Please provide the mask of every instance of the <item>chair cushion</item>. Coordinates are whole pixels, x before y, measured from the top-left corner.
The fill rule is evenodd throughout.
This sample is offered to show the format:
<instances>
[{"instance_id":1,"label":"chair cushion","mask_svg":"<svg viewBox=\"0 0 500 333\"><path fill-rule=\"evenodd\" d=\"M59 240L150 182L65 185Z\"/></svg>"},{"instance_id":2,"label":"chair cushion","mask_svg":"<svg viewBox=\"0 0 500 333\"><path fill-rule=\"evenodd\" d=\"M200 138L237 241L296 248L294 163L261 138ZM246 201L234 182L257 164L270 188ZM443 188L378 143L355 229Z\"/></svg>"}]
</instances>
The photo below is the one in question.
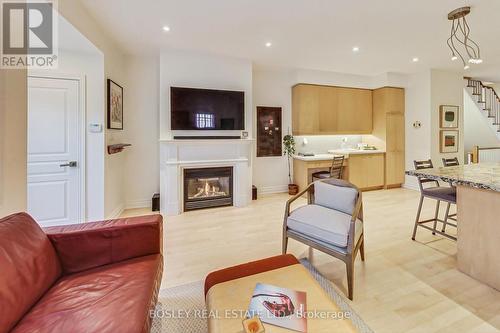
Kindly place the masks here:
<instances>
[{"instance_id":1,"label":"chair cushion","mask_svg":"<svg viewBox=\"0 0 500 333\"><path fill-rule=\"evenodd\" d=\"M330 178L332 179L321 180L314 183L314 203L318 205L340 211L347 214L351 215L354 209L358 195L358 190L355 186L348 182L343 180Z\"/></svg>"},{"instance_id":2,"label":"chair cushion","mask_svg":"<svg viewBox=\"0 0 500 333\"><path fill-rule=\"evenodd\" d=\"M19 213L0 219L0 332L8 332L21 318L42 296L61 275L61 266L51 242L36 222L27 213Z\"/></svg>"},{"instance_id":3,"label":"chair cushion","mask_svg":"<svg viewBox=\"0 0 500 333\"><path fill-rule=\"evenodd\" d=\"M421 192L426 196L434 198L441 200L445 200L451 202L456 202L456 188L454 187L431 187L426 189L425 189Z\"/></svg>"},{"instance_id":4,"label":"chair cushion","mask_svg":"<svg viewBox=\"0 0 500 333\"><path fill-rule=\"evenodd\" d=\"M62 277L26 315L12 332L61 333L71 332L76 333L97 332L101 333L116 332L145 332L149 330L150 315L149 311L154 307L161 278L163 260L160 254L135 258Z\"/></svg>"},{"instance_id":5,"label":"chair cushion","mask_svg":"<svg viewBox=\"0 0 500 333\"><path fill-rule=\"evenodd\" d=\"M320 171L312 174L312 177L315 178L324 179L331 178L331 175L329 171Z\"/></svg>"},{"instance_id":6,"label":"chair cushion","mask_svg":"<svg viewBox=\"0 0 500 333\"><path fill-rule=\"evenodd\" d=\"M340 247L346 247L348 242L348 236L350 225L351 215L314 204L300 207L294 210L287 219L287 225L290 230L296 233L303 234L311 238ZM356 233L361 233L362 229L362 222L358 220L355 225Z\"/></svg>"}]
</instances>

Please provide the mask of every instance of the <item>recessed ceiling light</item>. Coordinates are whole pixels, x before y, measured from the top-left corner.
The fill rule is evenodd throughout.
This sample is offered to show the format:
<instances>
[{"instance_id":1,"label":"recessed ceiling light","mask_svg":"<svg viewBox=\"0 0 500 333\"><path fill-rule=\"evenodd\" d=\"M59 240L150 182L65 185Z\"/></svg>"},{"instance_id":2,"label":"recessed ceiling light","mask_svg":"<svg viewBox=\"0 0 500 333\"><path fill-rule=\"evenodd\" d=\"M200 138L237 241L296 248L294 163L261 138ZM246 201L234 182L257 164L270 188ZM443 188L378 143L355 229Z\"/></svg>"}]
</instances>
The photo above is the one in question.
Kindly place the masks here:
<instances>
[{"instance_id":1,"label":"recessed ceiling light","mask_svg":"<svg viewBox=\"0 0 500 333\"><path fill-rule=\"evenodd\" d=\"M414 57L413 59L412 57L412 62L418 62L419 60L419 58L418 57Z\"/></svg>"},{"instance_id":2,"label":"recessed ceiling light","mask_svg":"<svg viewBox=\"0 0 500 333\"><path fill-rule=\"evenodd\" d=\"M358 52L360 50L359 47L355 46L352 48L353 53L354 52Z\"/></svg>"},{"instance_id":3,"label":"recessed ceiling light","mask_svg":"<svg viewBox=\"0 0 500 333\"><path fill-rule=\"evenodd\" d=\"M169 32L170 31L170 27L165 25L165 27L164 25L162 29L164 30L162 31Z\"/></svg>"},{"instance_id":4,"label":"recessed ceiling light","mask_svg":"<svg viewBox=\"0 0 500 333\"><path fill-rule=\"evenodd\" d=\"M271 48L272 44L271 42L267 42L266 41L265 46L269 48L270 46Z\"/></svg>"}]
</instances>

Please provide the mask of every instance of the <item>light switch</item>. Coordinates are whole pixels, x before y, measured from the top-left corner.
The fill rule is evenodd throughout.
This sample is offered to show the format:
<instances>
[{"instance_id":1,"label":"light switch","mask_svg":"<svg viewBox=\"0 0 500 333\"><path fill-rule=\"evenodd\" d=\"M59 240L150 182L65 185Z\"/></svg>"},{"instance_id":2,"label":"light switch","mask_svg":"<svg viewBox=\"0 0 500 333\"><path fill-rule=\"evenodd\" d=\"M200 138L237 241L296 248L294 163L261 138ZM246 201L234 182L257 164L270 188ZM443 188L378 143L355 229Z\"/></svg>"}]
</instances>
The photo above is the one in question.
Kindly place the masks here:
<instances>
[{"instance_id":1,"label":"light switch","mask_svg":"<svg viewBox=\"0 0 500 333\"><path fill-rule=\"evenodd\" d=\"M89 127L89 132L94 133L98 133L102 132L102 124L94 123L90 123L88 127Z\"/></svg>"}]
</instances>

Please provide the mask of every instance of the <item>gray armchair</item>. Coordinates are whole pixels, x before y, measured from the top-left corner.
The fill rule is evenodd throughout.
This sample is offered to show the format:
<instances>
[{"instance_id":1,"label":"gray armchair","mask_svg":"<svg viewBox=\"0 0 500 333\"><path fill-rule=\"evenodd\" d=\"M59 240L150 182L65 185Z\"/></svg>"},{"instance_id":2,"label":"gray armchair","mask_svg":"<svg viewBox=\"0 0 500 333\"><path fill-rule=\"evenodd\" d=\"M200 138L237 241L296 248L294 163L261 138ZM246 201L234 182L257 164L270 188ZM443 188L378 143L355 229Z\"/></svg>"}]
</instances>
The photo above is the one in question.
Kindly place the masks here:
<instances>
[{"instance_id":1,"label":"gray armchair","mask_svg":"<svg viewBox=\"0 0 500 333\"><path fill-rule=\"evenodd\" d=\"M283 254L287 252L288 238L292 238L313 248L333 256L345 262L346 266L348 287L348 298L353 300L354 261L359 251L364 262L364 244L362 200L361 193L357 187L346 181L338 179L324 179L312 183L305 189L287 201L285 209L283 228ZM308 194L308 204L290 211L290 204L306 193Z\"/></svg>"}]
</instances>

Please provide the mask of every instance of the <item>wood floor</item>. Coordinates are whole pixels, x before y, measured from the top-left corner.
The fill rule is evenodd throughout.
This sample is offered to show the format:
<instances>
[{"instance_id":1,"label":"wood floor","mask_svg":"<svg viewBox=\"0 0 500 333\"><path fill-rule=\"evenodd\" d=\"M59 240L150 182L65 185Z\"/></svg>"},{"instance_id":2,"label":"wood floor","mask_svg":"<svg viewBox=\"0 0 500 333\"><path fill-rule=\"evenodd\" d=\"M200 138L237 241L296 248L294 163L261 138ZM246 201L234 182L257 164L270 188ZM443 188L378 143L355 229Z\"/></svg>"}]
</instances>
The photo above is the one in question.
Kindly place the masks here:
<instances>
[{"instance_id":1,"label":"wood floor","mask_svg":"<svg viewBox=\"0 0 500 333\"><path fill-rule=\"evenodd\" d=\"M405 189L364 192L366 260L364 264L357 258L355 271L354 301L351 305L375 332L472 332L483 333L500 331L500 293L474 280L456 269L456 244L450 240L431 235L427 230L419 228L416 242L410 239L418 201L418 192ZM164 223L165 268L163 278L162 289L204 279L208 272L225 267L278 254L281 250L281 233L284 204L288 197L287 193L263 196L246 208L231 207L190 212L178 216L165 218ZM319 271L343 291L347 288L344 263L315 250L311 261ZM304 258L308 253L308 248L290 239L289 252ZM431 217L434 207L430 200L424 208L424 217ZM128 216L150 213L145 210L127 210L123 215Z\"/></svg>"}]
</instances>

